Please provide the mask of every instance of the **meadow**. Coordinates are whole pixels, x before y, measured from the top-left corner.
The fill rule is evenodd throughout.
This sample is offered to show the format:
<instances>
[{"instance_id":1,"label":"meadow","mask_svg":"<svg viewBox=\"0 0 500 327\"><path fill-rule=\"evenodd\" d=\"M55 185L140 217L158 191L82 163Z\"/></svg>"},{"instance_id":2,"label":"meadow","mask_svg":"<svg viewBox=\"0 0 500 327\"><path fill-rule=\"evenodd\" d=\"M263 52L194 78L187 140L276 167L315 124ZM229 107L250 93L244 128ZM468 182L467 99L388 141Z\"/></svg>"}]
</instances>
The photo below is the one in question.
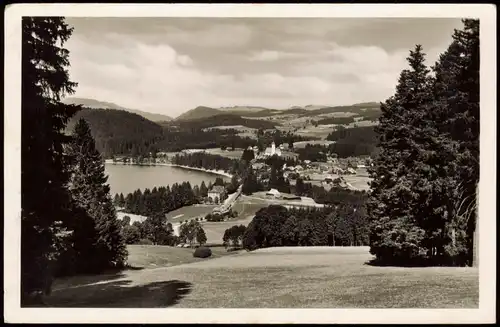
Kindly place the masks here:
<instances>
[{"instance_id":1,"label":"meadow","mask_svg":"<svg viewBox=\"0 0 500 327\"><path fill-rule=\"evenodd\" d=\"M188 308L478 308L478 268L427 267L419 268L379 267L370 265L371 256L367 247L289 247L261 249L251 252L242 251L225 253L223 248L212 248L215 258L205 259L191 258L192 249L182 249L167 247L129 246L130 255L129 264L149 267L151 262L155 263L155 269L135 269L112 275L105 275L100 279L89 279L90 283L84 284L81 278L72 284L71 280L57 281L55 289L47 301L47 306L60 307L81 307L154 308L165 307Z\"/></svg>"},{"instance_id":2,"label":"meadow","mask_svg":"<svg viewBox=\"0 0 500 327\"><path fill-rule=\"evenodd\" d=\"M214 208L218 207L217 205L201 204L196 204L198 205L185 206L167 213L166 217L168 222L172 223L176 223L198 217L204 217L208 214L212 212Z\"/></svg>"}]
</instances>

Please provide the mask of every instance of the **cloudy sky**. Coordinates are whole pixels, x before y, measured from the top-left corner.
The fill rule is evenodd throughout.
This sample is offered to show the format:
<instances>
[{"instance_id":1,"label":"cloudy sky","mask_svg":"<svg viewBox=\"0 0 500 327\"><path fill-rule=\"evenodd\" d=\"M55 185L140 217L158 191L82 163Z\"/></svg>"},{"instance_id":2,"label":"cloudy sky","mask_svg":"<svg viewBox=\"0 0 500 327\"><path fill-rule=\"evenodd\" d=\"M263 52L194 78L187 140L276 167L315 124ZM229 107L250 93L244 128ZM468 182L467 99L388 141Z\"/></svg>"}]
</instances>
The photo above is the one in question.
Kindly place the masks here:
<instances>
[{"instance_id":1,"label":"cloudy sky","mask_svg":"<svg viewBox=\"0 0 500 327\"><path fill-rule=\"evenodd\" d=\"M418 43L423 45L429 64L433 64L439 55L450 43L453 29L462 27L459 19L415 18L392 19L338 18L97 18L67 18L67 22L74 27L74 34L65 46L70 50L71 79L79 83L75 96L111 102L126 107L174 116L200 105L216 107L239 105L252 105L276 108L286 108L296 105L340 105L371 101L382 101L393 93L399 73L405 68L408 51Z\"/></svg>"}]
</instances>

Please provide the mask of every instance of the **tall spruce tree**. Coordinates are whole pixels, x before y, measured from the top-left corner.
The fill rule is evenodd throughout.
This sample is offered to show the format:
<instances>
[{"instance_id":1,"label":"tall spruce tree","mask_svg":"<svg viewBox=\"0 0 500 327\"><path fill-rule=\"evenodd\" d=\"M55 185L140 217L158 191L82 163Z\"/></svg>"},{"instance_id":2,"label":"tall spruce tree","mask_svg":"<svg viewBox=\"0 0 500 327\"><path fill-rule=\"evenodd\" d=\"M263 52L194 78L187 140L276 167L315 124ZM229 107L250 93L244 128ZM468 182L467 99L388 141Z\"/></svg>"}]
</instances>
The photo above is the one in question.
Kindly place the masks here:
<instances>
[{"instance_id":1,"label":"tall spruce tree","mask_svg":"<svg viewBox=\"0 0 500 327\"><path fill-rule=\"evenodd\" d=\"M479 21L471 19L463 19L464 29L454 31L452 42L448 48L440 57L434 68L435 73L434 94L435 100L429 118L437 122L442 148L447 151L440 150L439 162L445 163L447 188L446 193L446 207L443 211L446 227L444 236L446 240L444 248L445 254L452 259L454 264L472 264L473 256L474 233L476 229L477 219L477 188L479 177Z\"/></svg>"},{"instance_id":2,"label":"tall spruce tree","mask_svg":"<svg viewBox=\"0 0 500 327\"><path fill-rule=\"evenodd\" d=\"M88 125L84 119L80 119L74 127L73 140L68 150L74 159L73 171L70 188L71 193L74 200L80 208L84 209L95 226L93 230L84 229L88 237L88 241L83 238L81 242L93 242L87 246L81 245L74 246L86 249L86 253L82 253L78 260L84 260L86 272L98 272L111 267L121 267L125 262L127 255L124 241L120 232L122 227L116 217L116 212L109 193L110 190L104 170L104 161L95 147L95 143ZM73 225L75 234L81 233L82 225L87 223L80 221L75 221Z\"/></svg>"},{"instance_id":3,"label":"tall spruce tree","mask_svg":"<svg viewBox=\"0 0 500 327\"><path fill-rule=\"evenodd\" d=\"M77 84L70 81L68 76L69 52L63 47L73 32L62 17L22 17L22 84L21 94L22 98L21 139L21 208L21 305L29 305L36 298L40 299L42 295L50 292L52 282L51 271L56 256L58 235L61 224L71 216L71 199L66 188L69 177L67 158L62 148L69 142L69 137L64 134L63 130L66 124L80 107L61 103L61 97L67 94L72 94Z\"/></svg>"},{"instance_id":4,"label":"tall spruce tree","mask_svg":"<svg viewBox=\"0 0 500 327\"><path fill-rule=\"evenodd\" d=\"M371 184L371 198L368 204L368 211L371 221L370 251L379 259L385 261L409 262L423 254L426 235L425 229L421 228L416 220L416 216L411 207L418 201L418 197L414 191L414 186L418 178L413 171L423 148L419 140L420 132L425 126L424 118L426 109L432 98L430 90L431 80L428 69L425 64L425 56L420 45L417 45L407 58L410 68L403 70L398 81L395 95L381 105L382 114L379 120L380 124L375 129L379 136L379 146L381 150L369 172L373 180Z\"/></svg>"}]
</instances>

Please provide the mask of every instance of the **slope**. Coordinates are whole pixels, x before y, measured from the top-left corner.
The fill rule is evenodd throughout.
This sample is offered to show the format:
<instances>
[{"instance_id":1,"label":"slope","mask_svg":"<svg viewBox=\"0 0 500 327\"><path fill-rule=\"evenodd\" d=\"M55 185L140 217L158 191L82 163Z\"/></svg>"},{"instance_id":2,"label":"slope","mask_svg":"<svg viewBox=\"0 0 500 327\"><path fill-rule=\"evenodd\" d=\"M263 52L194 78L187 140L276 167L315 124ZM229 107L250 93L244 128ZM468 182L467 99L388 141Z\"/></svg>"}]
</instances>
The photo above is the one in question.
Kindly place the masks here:
<instances>
[{"instance_id":1,"label":"slope","mask_svg":"<svg viewBox=\"0 0 500 327\"><path fill-rule=\"evenodd\" d=\"M200 119L214 116L223 113L222 111L212 108L203 106L199 106L186 112L174 119L177 121L184 121Z\"/></svg>"},{"instance_id":2,"label":"slope","mask_svg":"<svg viewBox=\"0 0 500 327\"><path fill-rule=\"evenodd\" d=\"M78 119L83 118L89 123L92 134L96 142L96 147L104 157L109 157L114 154L125 153L146 153L154 150L154 144L163 138L163 128L159 125L137 114L127 112L122 110L106 109L91 109L85 108L80 111L68 122L66 130L71 132Z\"/></svg>"},{"instance_id":3,"label":"slope","mask_svg":"<svg viewBox=\"0 0 500 327\"><path fill-rule=\"evenodd\" d=\"M173 119L169 116L165 115L146 112L139 110L126 108L110 102L100 101L94 99L84 98L70 97L62 100L62 102L69 104L79 104L86 108L99 109L110 109L121 110L140 115L145 118L154 122L163 121L169 121Z\"/></svg>"}]
</instances>

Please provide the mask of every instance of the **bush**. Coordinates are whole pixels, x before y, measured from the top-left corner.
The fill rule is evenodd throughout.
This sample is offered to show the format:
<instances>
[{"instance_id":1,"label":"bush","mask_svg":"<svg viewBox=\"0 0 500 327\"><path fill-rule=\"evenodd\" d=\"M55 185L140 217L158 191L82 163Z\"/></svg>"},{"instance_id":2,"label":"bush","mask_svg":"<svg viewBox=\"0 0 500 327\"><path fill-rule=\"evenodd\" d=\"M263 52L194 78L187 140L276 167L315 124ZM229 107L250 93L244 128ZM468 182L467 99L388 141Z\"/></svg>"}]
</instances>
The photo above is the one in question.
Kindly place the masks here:
<instances>
[{"instance_id":1,"label":"bush","mask_svg":"<svg viewBox=\"0 0 500 327\"><path fill-rule=\"evenodd\" d=\"M153 245L153 242L151 240L147 239L141 239L135 244L144 245Z\"/></svg>"},{"instance_id":2,"label":"bush","mask_svg":"<svg viewBox=\"0 0 500 327\"><path fill-rule=\"evenodd\" d=\"M196 248L196 249L193 254L194 257L201 258L207 258L211 256L212 254L212 252L210 248L201 246L201 247Z\"/></svg>"}]
</instances>

